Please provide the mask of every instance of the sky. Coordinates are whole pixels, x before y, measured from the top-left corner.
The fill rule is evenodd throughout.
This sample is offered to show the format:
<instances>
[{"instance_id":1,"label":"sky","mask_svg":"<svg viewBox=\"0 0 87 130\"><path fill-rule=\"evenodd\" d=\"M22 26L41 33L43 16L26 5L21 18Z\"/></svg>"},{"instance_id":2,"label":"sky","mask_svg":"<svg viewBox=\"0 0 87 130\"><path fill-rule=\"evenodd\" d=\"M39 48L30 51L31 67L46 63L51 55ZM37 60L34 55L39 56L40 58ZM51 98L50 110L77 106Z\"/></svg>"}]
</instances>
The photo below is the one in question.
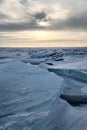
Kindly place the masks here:
<instances>
[{"instance_id":1,"label":"sky","mask_svg":"<svg viewBox=\"0 0 87 130\"><path fill-rule=\"evenodd\" d=\"M81 46L87 47L87 1L85 0L0 0L0 47L78 47L83 47Z\"/></svg>"}]
</instances>

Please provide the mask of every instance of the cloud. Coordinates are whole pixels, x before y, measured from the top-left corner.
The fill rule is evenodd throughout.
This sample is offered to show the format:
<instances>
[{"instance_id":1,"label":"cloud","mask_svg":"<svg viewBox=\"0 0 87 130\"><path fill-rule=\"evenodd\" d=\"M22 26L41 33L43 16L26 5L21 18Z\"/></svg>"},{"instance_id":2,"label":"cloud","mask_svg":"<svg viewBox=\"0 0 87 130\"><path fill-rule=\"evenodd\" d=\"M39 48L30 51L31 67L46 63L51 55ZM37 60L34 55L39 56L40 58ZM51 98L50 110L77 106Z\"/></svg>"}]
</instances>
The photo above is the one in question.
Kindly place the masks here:
<instances>
[{"instance_id":1,"label":"cloud","mask_svg":"<svg viewBox=\"0 0 87 130\"><path fill-rule=\"evenodd\" d=\"M1 4L6 0L0 0L0 4Z\"/></svg>"},{"instance_id":2,"label":"cloud","mask_svg":"<svg viewBox=\"0 0 87 130\"><path fill-rule=\"evenodd\" d=\"M14 23L8 24L10 23L6 24L0 24L0 31L14 31L27 30L31 30L44 29L43 27L38 26L38 24L34 21L30 22L32 23L23 23L17 24L19 23Z\"/></svg>"},{"instance_id":3,"label":"cloud","mask_svg":"<svg viewBox=\"0 0 87 130\"><path fill-rule=\"evenodd\" d=\"M79 29L86 30L87 28L87 11L86 13L82 13L76 16L71 17L64 22L64 25L69 28L75 29Z\"/></svg>"},{"instance_id":4,"label":"cloud","mask_svg":"<svg viewBox=\"0 0 87 130\"><path fill-rule=\"evenodd\" d=\"M7 17L5 14L1 13L0 14L0 19L3 20L1 19L6 19Z\"/></svg>"},{"instance_id":5,"label":"cloud","mask_svg":"<svg viewBox=\"0 0 87 130\"><path fill-rule=\"evenodd\" d=\"M59 20L56 19L56 21L52 21L52 23L50 23L54 26L51 27L51 29L56 30L85 30L83 31L87 30L87 12L82 12L84 13L80 13L76 15L72 15L71 13L71 17L70 15L67 19Z\"/></svg>"},{"instance_id":6,"label":"cloud","mask_svg":"<svg viewBox=\"0 0 87 130\"><path fill-rule=\"evenodd\" d=\"M44 12L39 12L35 14L34 17L36 19L37 19L41 20L46 18L46 13Z\"/></svg>"},{"instance_id":7,"label":"cloud","mask_svg":"<svg viewBox=\"0 0 87 130\"><path fill-rule=\"evenodd\" d=\"M24 6L29 6L29 1L27 0L20 0L19 2Z\"/></svg>"},{"instance_id":8,"label":"cloud","mask_svg":"<svg viewBox=\"0 0 87 130\"><path fill-rule=\"evenodd\" d=\"M44 0L38 0L40 1L34 0L7 0L9 1L4 0L0 0L0 31L11 31L30 30L38 30L42 29L53 30L85 30L83 31L87 30L87 2L84 0L66 0L68 1L62 0L55 0L54 2L51 0L44 2Z\"/></svg>"}]
</instances>

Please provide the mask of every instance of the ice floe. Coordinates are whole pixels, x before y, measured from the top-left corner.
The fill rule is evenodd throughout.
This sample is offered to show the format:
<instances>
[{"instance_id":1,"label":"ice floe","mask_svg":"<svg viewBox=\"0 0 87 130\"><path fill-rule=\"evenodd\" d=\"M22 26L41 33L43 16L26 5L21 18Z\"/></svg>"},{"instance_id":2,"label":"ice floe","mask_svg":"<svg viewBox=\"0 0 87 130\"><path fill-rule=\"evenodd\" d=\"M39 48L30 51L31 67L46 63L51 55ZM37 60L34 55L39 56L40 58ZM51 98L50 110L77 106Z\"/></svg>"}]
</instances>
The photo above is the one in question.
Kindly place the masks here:
<instances>
[{"instance_id":1,"label":"ice floe","mask_svg":"<svg viewBox=\"0 0 87 130\"><path fill-rule=\"evenodd\" d=\"M13 61L5 62L1 64L0 65L0 124L1 130L5 130L9 129L14 130L25 130L25 127L27 130L31 129L32 130L36 130L35 128L39 127L38 124L41 126L43 121L47 116L46 112L47 113L49 113L51 107L53 102L61 88L61 86L63 82L63 78L59 77L61 76L56 76L56 75L52 73L52 74L47 71L31 65L28 65L20 61L14 60ZM32 114L33 117L29 116ZM20 113L21 117L19 115ZM31 120L31 124L30 122Z\"/></svg>"}]
</instances>

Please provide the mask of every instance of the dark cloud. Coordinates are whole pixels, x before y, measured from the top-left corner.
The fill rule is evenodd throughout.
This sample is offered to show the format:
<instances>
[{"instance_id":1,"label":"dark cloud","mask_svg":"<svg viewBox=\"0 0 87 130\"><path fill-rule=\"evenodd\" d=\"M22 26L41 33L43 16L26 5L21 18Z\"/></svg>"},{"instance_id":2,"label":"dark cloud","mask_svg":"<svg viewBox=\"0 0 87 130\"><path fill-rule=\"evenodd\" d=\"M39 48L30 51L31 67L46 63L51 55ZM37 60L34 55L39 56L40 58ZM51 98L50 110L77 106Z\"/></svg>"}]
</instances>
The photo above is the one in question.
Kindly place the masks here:
<instances>
[{"instance_id":1,"label":"dark cloud","mask_svg":"<svg viewBox=\"0 0 87 130\"><path fill-rule=\"evenodd\" d=\"M6 0L0 0L0 4L1 4Z\"/></svg>"},{"instance_id":2,"label":"dark cloud","mask_svg":"<svg viewBox=\"0 0 87 130\"><path fill-rule=\"evenodd\" d=\"M41 29L45 29L42 27L38 26L36 22L34 21L30 22L32 23L22 23L19 24L17 23L18 24L14 23L10 24L12 23L4 24L0 24L0 31L14 31L27 30L32 30Z\"/></svg>"},{"instance_id":3,"label":"dark cloud","mask_svg":"<svg viewBox=\"0 0 87 130\"><path fill-rule=\"evenodd\" d=\"M37 21L36 23L37 18L39 20L46 19L46 15L43 11L43 13L37 13L34 15L34 19L33 20L33 15L31 21L32 22L17 23L8 23L0 24L0 30L3 31L12 31L27 30L32 30L36 29L34 30L38 29L37 30L41 29L56 30L87 30L87 18L85 13L85 15L81 14L80 14L76 17L77 16L73 16L69 17L66 19L57 20L57 19L54 21L53 22L51 18L50 24L51 22L51 26L48 28L49 27L44 27L38 26ZM0 18L3 18L7 16L1 15L0 14Z\"/></svg>"},{"instance_id":4,"label":"dark cloud","mask_svg":"<svg viewBox=\"0 0 87 130\"><path fill-rule=\"evenodd\" d=\"M30 21L32 22L28 22L16 23L8 23L10 22L6 23L0 23L0 30L3 31L14 31L27 30L32 30L41 29L45 29L45 28L38 25L37 20L41 21L39 20L41 20L45 21L46 17L46 13L44 12L39 12L35 13L34 15L31 15L31 19L29 14L26 14L25 18L28 19L29 17L29 21ZM6 17L3 15L1 15L1 17Z\"/></svg>"},{"instance_id":5,"label":"dark cloud","mask_svg":"<svg viewBox=\"0 0 87 130\"><path fill-rule=\"evenodd\" d=\"M87 30L87 8L83 9L83 7L79 8L78 7L76 11L77 2L75 7L71 5L72 1L73 0L67 0L66 4L69 8L70 9L71 7L71 9L68 15L69 16L64 19L58 18L52 18L51 13L54 13L48 8L48 10L42 9L43 4L40 9L36 10L32 11L34 8L30 3L28 0L17 0L18 4L16 3L18 8L17 8L19 12L18 11L18 16L17 13L17 11L11 10L12 12L8 14L7 14L10 10L11 5L8 4L9 8L7 8L7 13L5 10L1 9L0 16L0 31L11 31L28 30L32 30L37 29L37 30L41 29L54 30ZM49 27L47 26L45 27L39 26L39 22L48 22ZM6 0L0 0L0 4L4 2ZM20 3L25 6L25 7L20 6ZM27 4L31 9L27 8ZM21 12L22 11L24 12L23 16ZM65 3L65 2L64 0L60 0ZM55 13L56 13L55 11L54 16L56 16ZM73 3L75 4L75 0L74 1ZM56 3L58 3L57 0L56 1ZM0 5L2 8L3 6ZM15 16L17 15L17 18ZM16 21L17 23L14 22ZM70 3L70 7L69 6ZM47 6L49 7L51 6ZM21 7L21 11L20 9ZM25 12L24 10L25 8ZM10 0L9 1L10 3ZM15 0L14 1L15 3ZM60 15L61 17L61 14ZM8 21L10 22L7 22Z\"/></svg>"},{"instance_id":6,"label":"dark cloud","mask_svg":"<svg viewBox=\"0 0 87 130\"><path fill-rule=\"evenodd\" d=\"M82 12L84 13L79 13L81 14L71 16L66 19L62 20L56 20L56 22L53 21L52 25L54 25L50 28L52 29L57 30L62 30L60 29L65 30L70 30L68 29L72 30L70 29L75 30L87 30L87 12Z\"/></svg>"},{"instance_id":7,"label":"dark cloud","mask_svg":"<svg viewBox=\"0 0 87 130\"><path fill-rule=\"evenodd\" d=\"M9 16L4 15L6 14L0 13L0 19L5 19Z\"/></svg>"},{"instance_id":8,"label":"dark cloud","mask_svg":"<svg viewBox=\"0 0 87 130\"><path fill-rule=\"evenodd\" d=\"M37 12L34 16L35 19L41 20L46 18L46 13L44 12Z\"/></svg>"},{"instance_id":9,"label":"dark cloud","mask_svg":"<svg viewBox=\"0 0 87 130\"><path fill-rule=\"evenodd\" d=\"M83 30L87 29L87 18L85 17L73 17L69 19L63 24L66 26L66 27L74 29L83 29Z\"/></svg>"},{"instance_id":10,"label":"dark cloud","mask_svg":"<svg viewBox=\"0 0 87 130\"><path fill-rule=\"evenodd\" d=\"M22 5L26 6L29 6L29 4L28 0L21 0L19 1Z\"/></svg>"}]
</instances>

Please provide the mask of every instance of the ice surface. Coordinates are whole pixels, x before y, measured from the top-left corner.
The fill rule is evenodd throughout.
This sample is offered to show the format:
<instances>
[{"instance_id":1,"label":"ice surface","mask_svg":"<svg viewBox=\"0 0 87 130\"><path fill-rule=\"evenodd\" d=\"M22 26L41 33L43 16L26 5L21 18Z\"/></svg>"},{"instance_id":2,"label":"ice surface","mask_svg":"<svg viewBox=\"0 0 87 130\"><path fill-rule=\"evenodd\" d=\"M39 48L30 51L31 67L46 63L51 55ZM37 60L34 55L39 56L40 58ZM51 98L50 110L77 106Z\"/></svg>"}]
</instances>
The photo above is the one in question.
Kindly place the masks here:
<instances>
[{"instance_id":1,"label":"ice surface","mask_svg":"<svg viewBox=\"0 0 87 130\"><path fill-rule=\"evenodd\" d=\"M87 72L86 74L87 70L87 61L84 61L84 60L80 62L72 63L64 64L60 66L59 65L55 66L52 66L48 67L48 70L57 74L61 75L65 76L63 75L69 76L80 79L81 80L83 80L87 82Z\"/></svg>"},{"instance_id":2,"label":"ice surface","mask_svg":"<svg viewBox=\"0 0 87 130\"><path fill-rule=\"evenodd\" d=\"M87 96L87 86L83 86L81 90L84 94L85 95L86 94Z\"/></svg>"},{"instance_id":3,"label":"ice surface","mask_svg":"<svg viewBox=\"0 0 87 130\"><path fill-rule=\"evenodd\" d=\"M52 66L52 68L66 69L70 69L79 70L87 70L87 60L86 59L84 60L73 63L67 63L61 64L61 67L60 65Z\"/></svg>"},{"instance_id":4,"label":"ice surface","mask_svg":"<svg viewBox=\"0 0 87 130\"><path fill-rule=\"evenodd\" d=\"M35 49L25 48L18 49L20 48L0 48L0 130L87 130L87 104L82 104L79 106L72 106L67 102L61 99L60 100L61 89L65 87L75 87L78 92L80 92L79 89L86 95L87 88L87 82L82 81L81 79L77 80L75 76L75 78L69 77L72 69L74 73L74 75L77 75L77 71L84 74L87 74L87 48L39 48ZM61 77L57 75L52 72L48 72L46 68L59 68L59 70L64 70L61 72L68 74L69 74L67 78L67 76L63 76ZM81 75L80 75L80 77L85 77ZM85 79L87 79L86 76Z\"/></svg>"},{"instance_id":5,"label":"ice surface","mask_svg":"<svg viewBox=\"0 0 87 130\"><path fill-rule=\"evenodd\" d=\"M39 48L35 49L25 48L18 49L20 48L0 48L0 59L12 58L17 60L21 60L25 62L26 63L36 64L51 62L52 64L61 65L67 63L73 63L85 60L87 59L87 48Z\"/></svg>"},{"instance_id":6,"label":"ice surface","mask_svg":"<svg viewBox=\"0 0 87 130\"><path fill-rule=\"evenodd\" d=\"M82 60L84 61L81 61L73 63L65 63L60 65L54 66L52 66L48 68L50 71L63 76L67 76L69 77L64 77L65 83L65 85L63 85L63 95L65 100L71 101L71 100L75 102L75 101L84 102L86 103L87 101L87 68L87 60ZM48 122L45 130L82 130L82 129L86 130L87 128L87 123L86 125L87 119L87 103L85 107L84 108L84 104L81 108L81 106L75 107L76 106L72 106L67 102L61 99L59 101L59 98L56 98L54 105L50 113L48 118ZM75 78L73 80L71 77L71 76ZM79 80L76 81L77 77ZM80 81L85 81L85 83Z\"/></svg>"},{"instance_id":7,"label":"ice surface","mask_svg":"<svg viewBox=\"0 0 87 130\"><path fill-rule=\"evenodd\" d=\"M87 83L87 73L85 73L82 71L77 70L65 69L61 69L57 68L59 69L55 68L57 69L53 68L49 68L48 66L48 70L51 72L53 72L57 74L58 75L66 76L70 77L68 76L72 77L82 80L86 81Z\"/></svg>"},{"instance_id":8,"label":"ice surface","mask_svg":"<svg viewBox=\"0 0 87 130\"><path fill-rule=\"evenodd\" d=\"M52 104L56 96L60 90L63 80L61 77L57 76L54 74L36 67L29 65L26 64L16 60L17 61L13 60L15 61L5 62L1 64L0 65L0 130L5 130L9 129L14 130L25 130L26 127L26 130L36 130L34 126L39 127L38 124L41 126L41 122L43 126L44 125L42 122L47 116L50 110Z\"/></svg>"},{"instance_id":9,"label":"ice surface","mask_svg":"<svg viewBox=\"0 0 87 130\"><path fill-rule=\"evenodd\" d=\"M60 100L57 98L52 109L51 114L50 112L46 128L44 129L47 130L86 130L87 128L87 107L85 108L77 107L73 107L69 105L66 101L62 100Z\"/></svg>"}]
</instances>

